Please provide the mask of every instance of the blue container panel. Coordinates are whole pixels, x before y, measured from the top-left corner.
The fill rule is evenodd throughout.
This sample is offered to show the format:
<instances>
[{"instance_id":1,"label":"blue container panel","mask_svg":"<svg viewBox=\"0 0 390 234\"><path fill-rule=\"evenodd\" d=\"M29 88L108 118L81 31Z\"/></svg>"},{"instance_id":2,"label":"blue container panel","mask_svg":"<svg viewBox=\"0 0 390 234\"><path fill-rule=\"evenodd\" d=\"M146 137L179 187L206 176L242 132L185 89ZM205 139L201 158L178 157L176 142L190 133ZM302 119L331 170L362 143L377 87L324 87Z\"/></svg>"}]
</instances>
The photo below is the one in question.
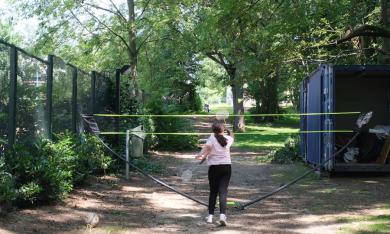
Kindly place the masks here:
<instances>
[{"instance_id":1,"label":"blue container panel","mask_svg":"<svg viewBox=\"0 0 390 234\"><path fill-rule=\"evenodd\" d=\"M306 79L302 81L300 88L300 113L305 114L303 113L307 113L307 79ZM306 160L307 154L306 145L307 139L307 135L301 132L300 137L300 154L303 159ZM306 127L307 120L306 115L301 115L300 118L300 130L302 131L306 131L307 129L307 125Z\"/></svg>"},{"instance_id":2,"label":"blue container panel","mask_svg":"<svg viewBox=\"0 0 390 234\"><path fill-rule=\"evenodd\" d=\"M308 81L307 87L307 113L322 113L322 98L321 100L322 94L322 70L319 70L311 76ZM321 133L308 133L306 137L307 139L307 160L308 162L316 165L320 163L321 151L322 147L321 142ZM321 115L308 115L307 118L307 131L318 131L322 130L322 122Z\"/></svg>"}]
</instances>

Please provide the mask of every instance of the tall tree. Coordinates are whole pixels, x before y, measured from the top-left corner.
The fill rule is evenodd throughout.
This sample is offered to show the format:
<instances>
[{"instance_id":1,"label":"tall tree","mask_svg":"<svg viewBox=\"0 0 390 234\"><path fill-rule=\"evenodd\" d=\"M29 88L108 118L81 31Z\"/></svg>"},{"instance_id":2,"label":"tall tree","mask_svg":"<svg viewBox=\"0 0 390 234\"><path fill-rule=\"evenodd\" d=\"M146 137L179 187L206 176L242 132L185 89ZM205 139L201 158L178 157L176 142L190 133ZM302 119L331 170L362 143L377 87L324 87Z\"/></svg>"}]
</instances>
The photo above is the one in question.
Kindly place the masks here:
<instances>
[{"instance_id":1,"label":"tall tree","mask_svg":"<svg viewBox=\"0 0 390 234\"><path fill-rule=\"evenodd\" d=\"M39 0L28 0L24 1L13 1L13 3L24 17L30 17L34 16L38 17L40 23L39 36L39 42L37 45L37 50L45 53L51 53L55 52L80 62L86 62L82 66L87 66L95 68L102 58L89 58L89 60L79 61L78 56L97 52L108 46L107 50L119 47L127 54L127 63L130 64L130 75L133 81L135 87L135 91L138 92L137 65L139 52L149 38L149 31L144 31L137 34L137 24L142 18L145 22L144 13L150 5L150 0L139 0L136 5L135 0L128 0L119 4L111 0L104 2L99 2L92 0L55 0L51 1ZM76 45L81 50L78 54L73 47ZM121 59L122 63L126 62Z\"/></svg>"}]
</instances>

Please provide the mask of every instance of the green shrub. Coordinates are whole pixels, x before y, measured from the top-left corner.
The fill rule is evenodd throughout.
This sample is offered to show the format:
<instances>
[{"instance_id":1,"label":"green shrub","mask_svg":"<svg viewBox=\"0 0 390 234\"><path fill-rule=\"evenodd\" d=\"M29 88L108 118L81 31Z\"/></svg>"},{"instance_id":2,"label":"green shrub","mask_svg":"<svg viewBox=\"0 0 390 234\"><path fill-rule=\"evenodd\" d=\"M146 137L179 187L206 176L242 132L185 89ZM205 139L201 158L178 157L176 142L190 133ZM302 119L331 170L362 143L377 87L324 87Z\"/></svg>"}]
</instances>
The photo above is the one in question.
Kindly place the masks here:
<instances>
[{"instance_id":1,"label":"green shrub","mask_svg":"<svg viewBox=\"0 0 390 234\"><path fill-rule=\"evenodd\" d=\"M152 173L159 174L163 173L167 170L166 169L163 165L159 164L153 163L147 155L146 157L136 158L134 158L132 162L134 163L134 165L148 173Z\"/></svg>"},{"instance_id":2,"label":"green shrub","mask_svg":"<svg viewBox=\"0 0 390 234\"><path fill-rule=\"evenodd\" d=\"M198 141L198 137L193 135L155 135L155 139L156 143L155 148L165 150L169 150L180 151L185 150L196 149ZM179 118L172 117L172 118L167 117L163 118L156 118L154 122L155 124L155 132L170 133L194 132L193 122L187 119Z\"/></svg>"},{"instance_id":3,"label":"green shrub","mask_svg":"<svg viewBox=\"0 0 390 234\"><path fill-rule=\"evenodd\" d=\"M14 182L13 178L11 174L5 171L5 165L4 158L0 156L0 204L3 203L3 204L8 203L14 200L16 196Z\"/></svg>"},{"instance_id":4,"label":"green shrub","mask_svg":"<svg viewBox=\"0 0 390 234\"><path fill-rule=\"evenodd\" d=\"M298 134L293 136L286 139L286 140L283 148L276 150L278 151L273 152L273 157L272 162L284 164L292 163L301 159L299 154L300 154L299 138Z\"/></svg>"},{"instance_id":5,"label":"green shrub","mask_svg":"<svg viewBox=\"0 0 390 234\"><path fill-rule=\"evenodd\" d=\"M0 182L0 187L3 188L0 193L0 199L9 200L13 200L12 196L14 196L15 203L20 206L36 204L52 201L58 201L64 199L73 188L74 184L80 183L89 176L93 172L105 171L111 163L111 157L106 155L104 151L104 146L93 136L86 135L81 139L75 135L67 134L62 134L57 136L56 142L45 140L40 140L33 144L17 144L6 153L0 168L1 173L7 173L8 177L3 176Z\"/></svg>"},{"instance_id":6,"label":"green shrub","mask_svg":"<svg viewBox=\"0 0 390 234\"><path fill-rule=\"evenodd\" d=\"M113 161L111 156L107 154L105 148L97 138L92 135L82 135L80 143L76 147L76 151L78 155L78 162L76 170L80 173L84 175L82 179L84 179L86 175L103 172L105 174L107 170Z\"/></svg>"},{"instance_id":7,"label":"green shrub","mask_svg":"<svg viewBox=\"0 0 390 234\"><path fill-rule=\"evenodd\" d=\"M68 151L64 151L64 147L57 147L57 145L47 140L42 140L34 144L17 144L8 152L7 152L5 157L6 161L6 165L10 174L14 175L16 190L17 192L16 203L21 206L48 201L55 201L63 199L73 189L72 176L72 167L69 162L74 155Z\"/></svg>"},{"instance_id":8,"label":"green shrub","mask_svg":"<svg viewBox=\"0 0 390 234\"><path fill-rule=\"evenodd\" d=\"M38 183L34 182L30 182L26 184L23 184L18 190L18 198L22 200L29 203L34 204L38 199L40 195L43 191L43 189Z\"/></svg>"}]
</instances>

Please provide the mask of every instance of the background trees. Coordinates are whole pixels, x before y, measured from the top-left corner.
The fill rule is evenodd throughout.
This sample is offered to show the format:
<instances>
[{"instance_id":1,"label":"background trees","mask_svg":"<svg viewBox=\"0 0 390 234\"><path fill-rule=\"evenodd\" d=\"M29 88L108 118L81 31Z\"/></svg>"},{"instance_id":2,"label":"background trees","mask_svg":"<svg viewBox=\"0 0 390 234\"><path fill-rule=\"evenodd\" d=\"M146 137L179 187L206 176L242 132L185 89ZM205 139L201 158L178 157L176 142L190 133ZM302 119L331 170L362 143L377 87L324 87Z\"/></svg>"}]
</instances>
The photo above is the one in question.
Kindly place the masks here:
<instances>
[{"instance_id":1,"label":"background trees","mask_svg":"<svg viewBox=\"0 0 390 234\"><path fill-rule=\"evenodd\" d=\"M389 64L389 0L374 0L356 1L348 0L334 1L316 0L294 1L249 0L167 0L163 1L143 0L116 0L104 1L86 0L82 1L74 0L25 0L11 2L12 7L20 11L16 18L27 17L35 17L39 20L38 39L31 49L41 53L55 53L83 67L104 70L109 70L130 63L131 71L129 77L129 98L135 98L140 89L144 90L147 100L144 107L151 107L155 103L162 103L166 106L165 111L196 111L200 110L199 94L211 92L223 94L228 86L232 87L234 114L244 114L243 102L247 97L256 100L255 113L276 113L280 111L279 107L280 101L291 102L297 109L299 82L321 63L352 64ZM236 116L234 126L236 130L245 131L244 119ZM260 120L272 121L272 118Z\"/></svg>"}]
</instances>

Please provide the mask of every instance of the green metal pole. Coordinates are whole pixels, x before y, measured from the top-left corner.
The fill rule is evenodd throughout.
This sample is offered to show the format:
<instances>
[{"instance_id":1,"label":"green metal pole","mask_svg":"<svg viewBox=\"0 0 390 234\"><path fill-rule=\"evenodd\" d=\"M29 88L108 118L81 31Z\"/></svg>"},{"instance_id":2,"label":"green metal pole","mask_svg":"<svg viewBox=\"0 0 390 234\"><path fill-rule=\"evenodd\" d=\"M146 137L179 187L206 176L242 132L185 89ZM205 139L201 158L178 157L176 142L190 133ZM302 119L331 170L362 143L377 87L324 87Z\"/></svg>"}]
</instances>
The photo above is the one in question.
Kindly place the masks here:
<instances>
[{"instance_id":1,"label":"green metal pole","mask_svg":"<svg viewBox=\"0 0 390 234\"><path fill-rule=\"evenodd\" d=\"M72 131L75 133L77 133L77 122L78 116L77 103L77 80L78 72L77 68L73 68L72 75Z\"/></svg>"},{"instance_id":2,"label":"green metal pole","mask_svg":"<svg viewBox=\"0 0 390 234\"><path fill-rule=\"evenodd\" d=\"M47 134L47 138L52 139L52 121L53 101L53 97L52 93L53 89L53 73L54 59L54 55L48 55L47 75L47 92L46 103L47 107L46 116L46 121L47 127L46 125Z\"/></svg>"},{"instance_id":3,"label":"green metal pole","mask_svg":"<svg viewBox=\"0 0 390 234\"><path fill-rule=\"evenodd\" d=\"M11 146L15 143L16 131L16 108L17 96L16 98L17 92L17 69L18 53L16 47L11 46L13 47L10 47L10 77L9 98L9 118L8 123L9 121L8 138L8 145Z\"/></svg>"}]
</instances>

